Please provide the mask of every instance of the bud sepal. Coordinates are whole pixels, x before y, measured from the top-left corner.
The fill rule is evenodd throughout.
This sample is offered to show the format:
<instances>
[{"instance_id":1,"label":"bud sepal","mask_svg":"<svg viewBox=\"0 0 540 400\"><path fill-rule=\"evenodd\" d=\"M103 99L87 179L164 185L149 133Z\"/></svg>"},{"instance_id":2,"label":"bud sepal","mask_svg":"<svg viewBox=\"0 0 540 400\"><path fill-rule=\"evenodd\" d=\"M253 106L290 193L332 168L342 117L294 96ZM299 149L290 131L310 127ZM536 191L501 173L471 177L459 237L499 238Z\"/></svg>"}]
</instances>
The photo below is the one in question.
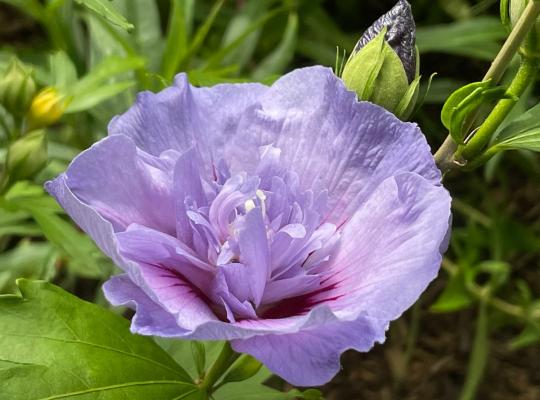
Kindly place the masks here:
<instances>
[{"instance_id":1,"label":"bud sepal","mask_svg":"<svg viewBox=\"0 0 540 400\"><path fill-rule=\"evenodd\" d=\"M391 10L376 21L371 27L366 30L359 40L343 69L341 77L347 88L355 92L360 100L370 101L385 108L400 118L406 120L411 116L418 98L420 80L418 51L415 45L415 25L410 6L407 1L401 0Z\"/></svg>"}]
</instances>

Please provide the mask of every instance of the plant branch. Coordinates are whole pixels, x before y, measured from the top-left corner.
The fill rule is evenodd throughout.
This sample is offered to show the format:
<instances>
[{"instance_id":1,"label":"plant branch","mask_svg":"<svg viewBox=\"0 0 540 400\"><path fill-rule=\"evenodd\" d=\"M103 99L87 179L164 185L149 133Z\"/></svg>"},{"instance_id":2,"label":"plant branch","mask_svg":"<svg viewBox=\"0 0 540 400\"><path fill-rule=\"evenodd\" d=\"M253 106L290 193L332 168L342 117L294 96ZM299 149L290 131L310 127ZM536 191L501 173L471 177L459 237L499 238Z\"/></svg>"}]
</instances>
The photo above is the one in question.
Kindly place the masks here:
<instances>
[{"instance_id":1,"label":"plant branch","mask_svg":"<svg viewBox=\"0 0 540 400\"><path fill-rule=\"evenodd\" d=\"M540 2L531 0L521 16L483 79L485 81L490 79L495 83L499 82L529 31L532 29L540 13ZM443 172L447 172L449 170L463 165L463 162L453 156L457 149L457 145L449 134L434 156L436 163ZM474 123L474 117L470 123Z\"/></svg>"},{"instance_id":2,"label":"plant branch","mask_svg":"<svg viewBox=\"0 0 540 400\"><path fill-rule=\"evenodd\" d=\"M462 157L469 160L479 154L489 142L492 136L503 122L514 107L517 102L515 99L504 99L499 101L495 107L483 123L474 136L472 136L465 146L459 149L456 155L458 159ZM524 58L516 75L508 88L507 93L511 96L517 98L521 97L527 88L535 78L537 69L537 64L536 60L528 58Z\"/></svg>"},{"instance_id":3,"label":"plant branch","mask_svg":"<svg viewBox=\"0 0 540 400\"><path fill-rule=\"evenodd\" d=\"M212 392L215 384L238 358L240 354L234 352L229 342L226 342L223 347L218 357L214 363L209 369L199 387L205 391L209 396Z\"/></svg>"}]
</instances>

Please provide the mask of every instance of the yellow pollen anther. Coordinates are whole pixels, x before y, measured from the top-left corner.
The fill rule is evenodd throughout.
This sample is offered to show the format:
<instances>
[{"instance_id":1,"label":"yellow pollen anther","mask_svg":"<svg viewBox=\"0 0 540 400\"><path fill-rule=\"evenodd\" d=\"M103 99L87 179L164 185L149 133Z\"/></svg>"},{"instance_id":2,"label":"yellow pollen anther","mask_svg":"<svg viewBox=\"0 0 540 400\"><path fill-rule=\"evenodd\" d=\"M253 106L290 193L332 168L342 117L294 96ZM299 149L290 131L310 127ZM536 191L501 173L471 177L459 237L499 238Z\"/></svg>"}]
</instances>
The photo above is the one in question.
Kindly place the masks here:
<instances>
[{"instance_id":1,"label":"yellow pollen anther","mask_svg":"<svg viewBox=\"0 0 540 400\"><path fill-rule=\"evenodd\" d=\"M245 208L247 214L249 212L256 207L255 202L251 199L245 202Z\"/></svg>"}]
</instances>

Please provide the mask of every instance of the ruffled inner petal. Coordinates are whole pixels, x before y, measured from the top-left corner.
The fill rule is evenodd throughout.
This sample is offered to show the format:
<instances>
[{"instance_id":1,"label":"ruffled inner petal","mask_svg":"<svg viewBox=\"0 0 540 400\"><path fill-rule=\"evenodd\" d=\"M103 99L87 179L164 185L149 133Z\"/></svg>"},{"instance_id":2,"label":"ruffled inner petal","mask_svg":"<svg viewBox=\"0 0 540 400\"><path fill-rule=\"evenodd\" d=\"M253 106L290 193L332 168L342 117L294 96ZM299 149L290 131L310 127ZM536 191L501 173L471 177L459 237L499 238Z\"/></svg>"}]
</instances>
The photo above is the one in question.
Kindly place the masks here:
<instances>
[{"instance_id":1,"label":"ruffled inner petal","mask_svg":"<svg viewBox=\"0 0 540 400\"><path fill-rule=\"evenodd\" d=\"M149 92L143 92L138 95L135 104L125 113L114 118L109 125L109 135L128 135L139 148L152 155L159 156L162 152L172 149L182 154L196 143L201 156L205 177L211 177L215 171L215 163L224 158L223 149L232 136L236 135L240 122L248 109L269 89L265 86L257 83L235 84L222 84L207 88L197 88L190 85L186 74L179 74L175 80L174 85L156 94ZM252 150L257 151L259 146L254 146Z\"/></svg>"}]
</instances>

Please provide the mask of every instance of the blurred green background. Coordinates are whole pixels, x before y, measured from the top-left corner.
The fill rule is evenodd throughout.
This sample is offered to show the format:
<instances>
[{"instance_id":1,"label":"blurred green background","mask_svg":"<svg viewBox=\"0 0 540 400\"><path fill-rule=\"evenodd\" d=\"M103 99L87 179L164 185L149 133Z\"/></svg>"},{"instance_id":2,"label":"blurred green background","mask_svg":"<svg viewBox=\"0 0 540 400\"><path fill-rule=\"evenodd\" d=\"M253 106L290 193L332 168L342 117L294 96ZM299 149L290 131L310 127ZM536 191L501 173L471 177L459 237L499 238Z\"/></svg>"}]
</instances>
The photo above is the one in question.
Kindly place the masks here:
<instances>
[{"instance_id":1,"label":"blurred green background","mask_svg":"<svg viewBox=\"0 0 540 400\"><path fill-rule=\"evenodd\" d=\"M5 189L0 198L0 292L14 292L14 280L21 276L51 280L81 297L105 305L99 287L115 268L71 222L41 188L43 182L63 171L74 156L105 135L109 118L128 109L138 90L159 90L169 84L176 72L187 71L192 84L209 85L221 82L259 81L269 83L293 68L316 64L334 67L337 54L350 51L364 29L394 5L394 1L372 0L239 0L235 1L153 0L113 0L104 12L97 1L75 0L0 0L0 78L15 55L31 72L39 88L55 87L63 115L59 120L44 124L45 138L30 158L36 160L40 154L47 161L28 176ZM454 231L440 275L414 308L391 326L387 343L366 354L350 352L343 356L343 371L323 389L327 399L540 399L540 165L538 155L525 151L500 154L482 168L471 173L455 172L447 176L445 184L454 197ZM499 20L499 2L495 0L412 0L417 25L423 82L437 72L423 106L411 119L419 123L435 151L447 134L439 119L441 107L448 95L466 82L480 81L508 33ZM0 157L4 171L7 149L21 127L21 120L0 107ZM538 102L536 86L520 102L513 115L521 113Z\"/></svg>"}]
</instances>

